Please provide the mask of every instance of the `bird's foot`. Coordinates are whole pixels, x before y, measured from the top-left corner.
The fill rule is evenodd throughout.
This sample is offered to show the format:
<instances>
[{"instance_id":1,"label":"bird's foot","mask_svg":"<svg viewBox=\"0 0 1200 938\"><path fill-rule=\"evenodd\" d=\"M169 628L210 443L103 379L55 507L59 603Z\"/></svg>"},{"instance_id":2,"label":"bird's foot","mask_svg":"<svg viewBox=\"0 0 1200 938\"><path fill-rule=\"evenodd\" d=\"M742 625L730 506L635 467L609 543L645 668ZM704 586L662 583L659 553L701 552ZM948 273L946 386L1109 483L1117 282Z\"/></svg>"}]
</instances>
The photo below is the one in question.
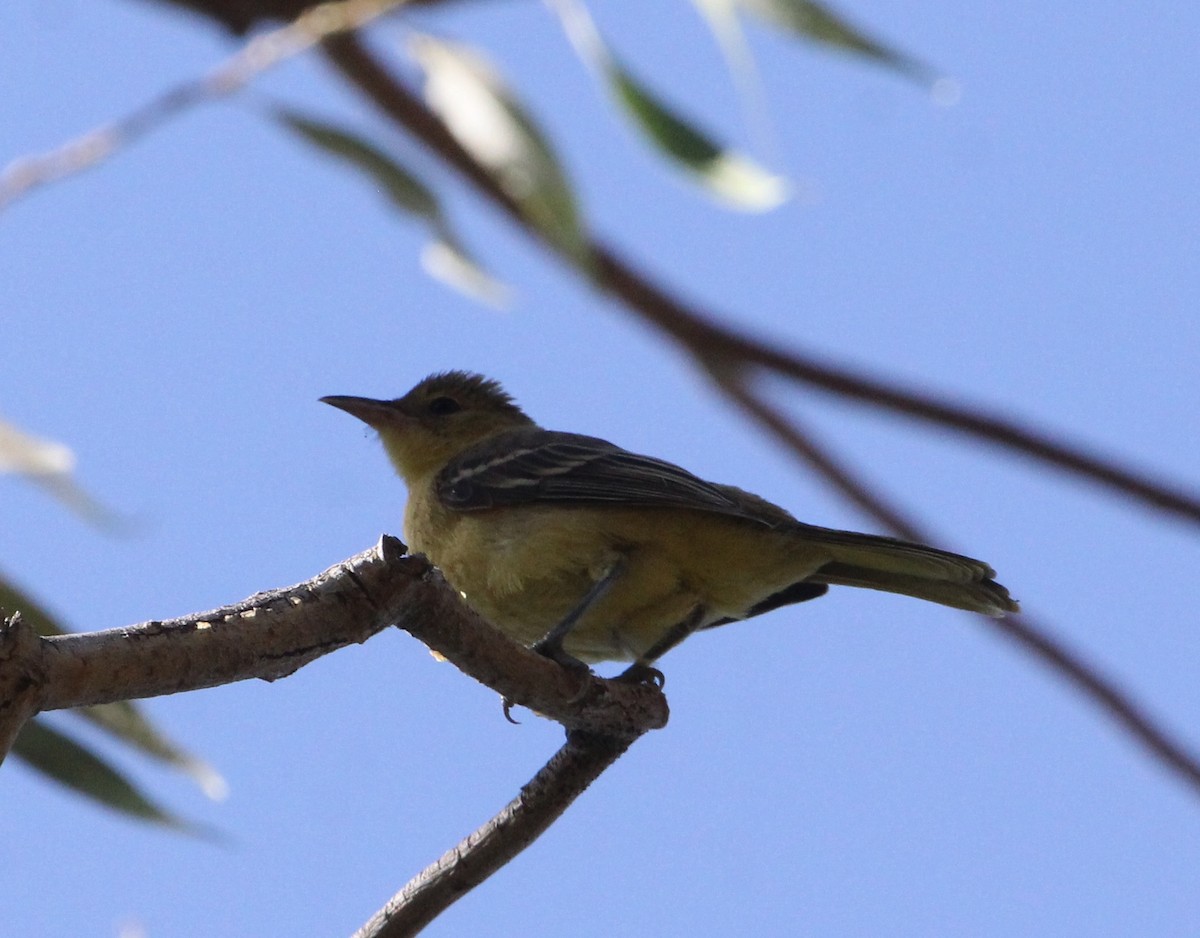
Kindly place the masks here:
<instances>
[{"instance_id":1,"label":"bird's foot","mask_svg":"<svg viewBox=\"0 0 1200 938\"><path fill-rule=\"evenodd\" d=\"M531 650L575 674L584 675L591 674L591 669L585 662L565 651L561 640L556 640L550 635L530 645Z\"/></svg>"}]
</instances>

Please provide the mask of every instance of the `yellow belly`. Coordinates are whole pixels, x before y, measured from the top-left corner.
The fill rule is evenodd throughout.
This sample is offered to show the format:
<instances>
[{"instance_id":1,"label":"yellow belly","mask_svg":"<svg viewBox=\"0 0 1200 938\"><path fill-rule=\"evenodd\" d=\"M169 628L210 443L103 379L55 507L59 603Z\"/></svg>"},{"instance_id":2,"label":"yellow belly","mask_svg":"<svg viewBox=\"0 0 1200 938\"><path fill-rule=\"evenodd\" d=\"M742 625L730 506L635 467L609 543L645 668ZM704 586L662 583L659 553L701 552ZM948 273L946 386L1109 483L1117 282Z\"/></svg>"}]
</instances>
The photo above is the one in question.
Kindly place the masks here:
<instances>
[{"instance_id":1,"label":"yellow belly","mask_svg":"<svg viewBox=\"0 0 1200 938\"><path fill-rule=\"evenodd\" d=\"M620 560L621 572L605 595L586 612L565 643L566 651L586 661L634 659L699 605L705 609L704 622L743 615L753 604L812 573L831 557L824 549L806 546L787 533L774 532L758 524L712 514L679 510L531 507L456 514L434 505L421 518L410 504L405 526L411 550L425 553L473 608L511 637L529 645L570 613L595 583Z\"/></svg>"}]
</instances>

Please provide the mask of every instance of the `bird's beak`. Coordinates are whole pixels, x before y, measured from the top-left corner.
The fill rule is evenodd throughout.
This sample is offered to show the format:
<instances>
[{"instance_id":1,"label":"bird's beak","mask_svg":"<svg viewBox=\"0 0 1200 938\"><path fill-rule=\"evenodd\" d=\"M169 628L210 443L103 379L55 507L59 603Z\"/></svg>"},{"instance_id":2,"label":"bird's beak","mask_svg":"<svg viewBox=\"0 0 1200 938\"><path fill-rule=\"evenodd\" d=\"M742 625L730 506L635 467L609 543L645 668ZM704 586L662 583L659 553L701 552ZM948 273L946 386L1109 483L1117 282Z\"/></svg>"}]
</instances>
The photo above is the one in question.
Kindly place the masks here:
<instances>
[{"instance_id":1,"label":"bird's beak","mask_svg":"<svg viewBox=\"0 0 1200 938\"><path fill-rule=\"evenodd\" d=\"M359 419L376 430L406 422L411 418L401 409L398 401L381 400L352 396L325 396L320 401L342 410Z\"/></svg>"}]
</instances>

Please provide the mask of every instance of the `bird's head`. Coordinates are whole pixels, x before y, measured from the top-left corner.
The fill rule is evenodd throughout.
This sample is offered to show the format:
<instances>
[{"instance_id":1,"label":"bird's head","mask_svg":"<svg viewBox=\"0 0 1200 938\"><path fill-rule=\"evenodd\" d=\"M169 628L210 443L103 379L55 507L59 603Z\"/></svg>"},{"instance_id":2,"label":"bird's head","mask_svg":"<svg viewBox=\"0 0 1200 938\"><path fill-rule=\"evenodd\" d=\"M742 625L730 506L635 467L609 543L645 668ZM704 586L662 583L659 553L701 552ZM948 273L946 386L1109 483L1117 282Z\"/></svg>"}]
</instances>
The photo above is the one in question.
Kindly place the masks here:
<instances>
[{"instance_id":1,"label":"bird's head","mask_svg":"<svg viewBox=\"0 0 1200 938\"><path fill-rule=\"evenodd\" d=\"M328 396L320 399L356 417L377 431L391 460L401 475L410 483L438 470L453 457L472 445L497 434L534 423L496 381L469 372L449 371L429 376L402 397L390 401L351 396Z\"/></svg>"}]
</instances>

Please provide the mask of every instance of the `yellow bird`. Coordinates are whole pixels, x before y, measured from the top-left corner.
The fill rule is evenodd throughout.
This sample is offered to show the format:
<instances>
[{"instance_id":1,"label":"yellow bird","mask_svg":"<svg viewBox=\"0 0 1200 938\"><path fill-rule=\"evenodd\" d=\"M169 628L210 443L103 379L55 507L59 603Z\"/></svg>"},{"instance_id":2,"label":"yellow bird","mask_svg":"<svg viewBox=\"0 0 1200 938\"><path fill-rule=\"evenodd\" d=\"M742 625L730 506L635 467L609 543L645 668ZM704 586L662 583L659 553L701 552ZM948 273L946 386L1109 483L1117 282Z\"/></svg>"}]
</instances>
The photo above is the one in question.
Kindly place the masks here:
<instances>
[{"instance_id":1,"label":"yellow bird","mask_svg":"<svg viewBox=\"0 0 1200 938\"><path fill-rule=\"evenodd\" d=\"M745 618L822 595L830 584L885 590L997 617L1019 609L984 562L919 544L804 524L764 499L731 486L707 482L671 463L634 453L595 437L543 429L524 413L498 383L478 375L455 371L432 375L395 401L336 395L321 399L374 427L409 491L403 533L411 550L425 554L474 609L509 636L565 663L632 659L642 669L694 631Z\"/></svg>"}]
</instances>

